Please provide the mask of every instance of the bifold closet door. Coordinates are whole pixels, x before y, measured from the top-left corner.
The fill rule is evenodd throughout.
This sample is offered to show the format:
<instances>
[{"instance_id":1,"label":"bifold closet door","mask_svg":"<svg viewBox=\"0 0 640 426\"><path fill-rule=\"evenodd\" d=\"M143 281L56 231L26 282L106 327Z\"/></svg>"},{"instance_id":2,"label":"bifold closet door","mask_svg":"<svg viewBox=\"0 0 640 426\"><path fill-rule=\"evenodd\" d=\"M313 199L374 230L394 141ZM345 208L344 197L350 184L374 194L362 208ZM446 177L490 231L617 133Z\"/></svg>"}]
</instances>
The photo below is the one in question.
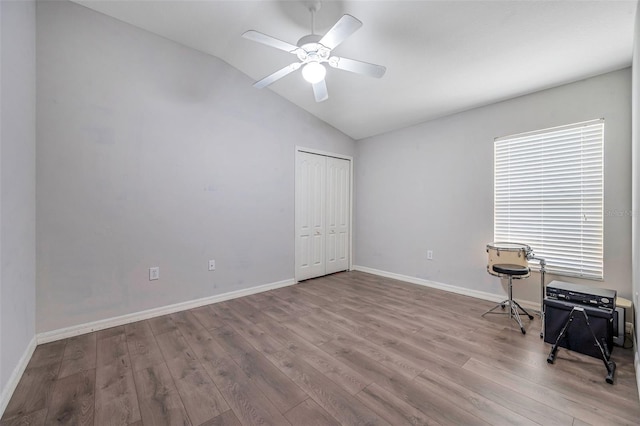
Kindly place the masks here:
<instances>
[{"instance_id":1,"label":"bifold closet door","mask_svg":"<svg viewBox=\"0 0 640 426\"><path fill-rule=\"evenodd\" d=\"M325 254L326 274L347 270L349 266L349 256L350 192L350 161L326 156L326 186L325 209L326 213L325 227L326 231L325 246Z\"/></svg>"},{"instance_id":2,"label":"bifold closet door","mask_svg":"<svg viewBox=\"0 0 640 426\"><path fill-rule=\"evenodd\" d=\"M303 152L296 152L296 172L295 195L296 200L295 225L296 232L295 253L295 277L298 281L349 269L350 221L350 161L331 157Z\"/></svg>"}]
</instances>

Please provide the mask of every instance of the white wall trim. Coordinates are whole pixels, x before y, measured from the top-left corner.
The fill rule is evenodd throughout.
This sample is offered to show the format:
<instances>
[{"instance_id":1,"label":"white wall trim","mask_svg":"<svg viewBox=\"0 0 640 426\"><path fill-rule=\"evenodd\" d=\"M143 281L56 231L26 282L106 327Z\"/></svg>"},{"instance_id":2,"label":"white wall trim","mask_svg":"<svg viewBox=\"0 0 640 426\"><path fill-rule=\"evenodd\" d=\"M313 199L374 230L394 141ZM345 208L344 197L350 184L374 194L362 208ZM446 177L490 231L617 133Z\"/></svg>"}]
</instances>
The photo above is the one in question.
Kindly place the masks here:
<instances>
[{"instance_id":1,"label":"white wall trim","mask_svg":"<svg viewBox=\"0 0 640 426\"><path fill-rule=\"evenodd\" d=\"M495 294L437 282L395 273L375 269L363 266L354 265L353 270L364 272L388 278L394 279L428 287L442 290L458 294L472 297L497 303L503 301L508 296L505 294ZM540 311L540 304L528 301L518 301L525 308L537 311Z\"/></svg>"},{"instance_id":2,"label":"white wall trim","mask_svg":"<svg viewBox=\"0 0 640 426\"><path fill-rule=\"evenodd\" d=\"M29 343L18 363L14 369L9 379L0 396L0 416L2 416L19 382L22 377L31 358L37 345L37 339L35 335Z\"/></svg>"},{"instance_id":3,"label":"white wall trim","mask_svg":"<svg viewBox=\"0 0 640 426\"><path fill-rule=\"evenodd\" d=\"M199 299L174 304L106 319L45 332L37 334L37 344L42 344L75 336L135 322L159 316L199 307L206 305L246 296L271 290L288 286L295 284L294 278L257 286L246 289L238 290Z\"/></svg>"}]
</instances>

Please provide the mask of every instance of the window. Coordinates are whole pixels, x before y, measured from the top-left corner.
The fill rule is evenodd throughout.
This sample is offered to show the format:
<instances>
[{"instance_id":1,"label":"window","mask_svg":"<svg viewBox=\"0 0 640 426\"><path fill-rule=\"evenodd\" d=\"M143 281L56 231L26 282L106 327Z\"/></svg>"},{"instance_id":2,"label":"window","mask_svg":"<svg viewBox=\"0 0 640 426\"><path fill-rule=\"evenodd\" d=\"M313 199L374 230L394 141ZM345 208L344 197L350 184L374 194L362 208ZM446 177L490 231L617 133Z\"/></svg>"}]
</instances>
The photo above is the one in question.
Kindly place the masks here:
<instances>
[{"instance_id":1,"label":"window","mask_svg":"<svg viewBox=\"0 0 640 426\"><path fill-rule=\"evenodd\" d=\"M528 133L499 138L494 141L494 241L517 242L530 245L536 255L546 260L548 272L560 275L603 280L603 154L604 120L595 120L587 122Z\"/></svg>"}]
</instances>

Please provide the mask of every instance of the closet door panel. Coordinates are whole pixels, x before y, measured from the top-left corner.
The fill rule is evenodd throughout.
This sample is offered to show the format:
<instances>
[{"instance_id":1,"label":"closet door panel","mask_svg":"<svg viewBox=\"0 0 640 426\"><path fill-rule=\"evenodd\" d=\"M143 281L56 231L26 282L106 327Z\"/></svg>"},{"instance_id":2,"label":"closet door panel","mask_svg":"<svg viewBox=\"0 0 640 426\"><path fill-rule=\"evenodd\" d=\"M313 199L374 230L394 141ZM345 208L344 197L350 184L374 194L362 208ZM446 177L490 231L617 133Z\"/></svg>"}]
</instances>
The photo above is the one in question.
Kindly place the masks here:
<instances>
[{"instance_id":1,"label":"closet door panel","mask_svg":"<svg viewBox=\"0 0 640 426\"><path fill-rule=\"evenodd\" d=\"M331 157L327 157L326 162L326 238L326 252L325 257L327 274L349 269L350 215L350 161Z\"/></svg>"},{"instance_id":2,"label":"closet door panel","mask_svg":"<svg viewBox=\"0 0 640 426\"><path fill-rule=\"evenodd\" d=\"M296 158L296 183L295 187L296 209L296 279L301 280L320 276L325 274L325 220L326 170L326 159L322 156L298 152Z\"/></svg>"}]
</instances>

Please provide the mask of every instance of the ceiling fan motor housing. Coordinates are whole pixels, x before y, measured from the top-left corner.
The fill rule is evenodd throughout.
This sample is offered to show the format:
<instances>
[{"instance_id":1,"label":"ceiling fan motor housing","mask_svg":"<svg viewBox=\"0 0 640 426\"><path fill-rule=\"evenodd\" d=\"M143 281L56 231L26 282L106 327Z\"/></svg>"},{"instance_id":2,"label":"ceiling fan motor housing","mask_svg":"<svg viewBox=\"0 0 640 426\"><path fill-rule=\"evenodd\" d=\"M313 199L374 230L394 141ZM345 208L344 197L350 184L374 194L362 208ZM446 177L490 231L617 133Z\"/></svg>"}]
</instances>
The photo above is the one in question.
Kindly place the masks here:
<instances>
[{"instance_id":1,"label":"ceiling fan motor housing","mask_svg":"<svg viewBox=\"0 0 640 426\"><path fill-rule=\"evenodd\" d=\"M314 34L310 34L301 38L296 45L300 48L296 53L300 61L305 62L313 61L316 62L324 62L328 60L331 50L327 48L318 42L321 40L322 36Z\"/></svg>"},{"instance_id":2,"label":"ceiling fan motor housing","mask_svg":"<svg viewBox=\"0 0 640 426\"><path fill-rule=\"evenodd\" d=\"M316 44L322 39L321 35L314 34L311 34L304 36L298 40L297 45L298 46L302 48L304 45L313 43Z\"/></svg>"}]
</instances>

